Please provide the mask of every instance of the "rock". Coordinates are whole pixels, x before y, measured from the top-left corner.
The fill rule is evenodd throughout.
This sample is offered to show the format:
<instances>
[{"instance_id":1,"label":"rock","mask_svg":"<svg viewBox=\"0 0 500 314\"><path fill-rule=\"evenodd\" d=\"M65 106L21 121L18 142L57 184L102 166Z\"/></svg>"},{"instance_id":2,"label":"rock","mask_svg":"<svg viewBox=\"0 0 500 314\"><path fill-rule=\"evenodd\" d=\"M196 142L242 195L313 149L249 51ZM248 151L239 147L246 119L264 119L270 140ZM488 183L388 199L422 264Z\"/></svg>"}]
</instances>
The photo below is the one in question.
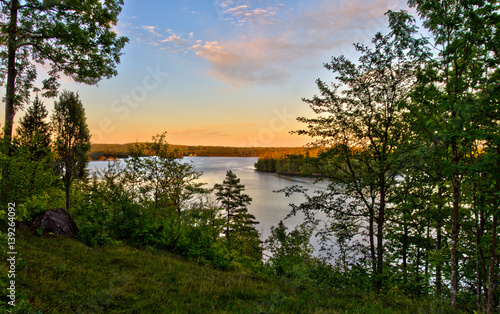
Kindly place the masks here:
<instances>
[{"instance_id":1,"label":"rock","mask_svg":"<svg viewBox=\"0 0 500 314\"><path fill-rule=\"evenodd\" d=\"M36 229L43 229L44 234L51 233L58 236L68 236L74 238L76 238L79 231L74 221L66 209L60 208L56 208L47 210L37 215L33 221L33 227Z\"/></svg>"}]
</instances>

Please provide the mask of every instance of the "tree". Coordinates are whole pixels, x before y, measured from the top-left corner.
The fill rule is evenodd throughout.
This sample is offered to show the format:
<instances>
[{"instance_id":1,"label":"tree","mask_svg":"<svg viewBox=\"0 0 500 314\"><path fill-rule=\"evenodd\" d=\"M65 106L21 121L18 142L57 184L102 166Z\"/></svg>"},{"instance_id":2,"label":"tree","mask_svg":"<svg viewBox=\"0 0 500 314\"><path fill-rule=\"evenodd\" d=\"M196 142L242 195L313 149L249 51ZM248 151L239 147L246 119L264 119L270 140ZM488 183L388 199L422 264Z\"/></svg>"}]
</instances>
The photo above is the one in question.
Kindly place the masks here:
<instances>
[{"instance_id":1,"label":"tree","mask_svg":"<svg viewBox=\"0 0 500 314\"><path fill-rule=\"evenodd\" d=\"M39 160L47 155L50 151L51 136L50 123L45 121L48 115L47 109L37 96L36 97L32 104L28 109L25 116L20 120L20 126L17 130L17 139L20 145L26 146L33 154L33 158Z\"/></svg>"},{"instance_id":2,"label":"tree","mask_svg":"<svg viewBox=\"0 0 500 314\"><path fill-rule=\"evenodd\" d=\"M91 147L89 130L86 122L85 111L77 93L65 91L60 95L59 100L54 103L54 113L52 116L52 122L55 134L54 147L57 154L55 164L57 170L61 177L65 187L66 197L66 209L69 209L70 203L70 189L72 181L76 178L80 179L84 177L86 168L88 161L88 154Z\"/></svg>"},{"instance_id":3,"label":"tree","mask_svg":"<svg viewBox=\"0 0 500 314\"><path fill-rule=\"evenodd\" d=\"M49 78L42 81L43 96L55 96L59 85L58 80L61 74L68 76L77 82L95 84L103 78L109 78L116 75L116 66L120 61L120 52L128 40L126 37L120 37L111 29L117 22L123 0L113 0L101 1L93 0L77 1L1 0L0 40L2 44L1 59L1 78L6 80L6 107L4 139L10 143L12 135L14 116L17 110L28 101L30 91L37 76L36 64L49 64Z\"/></svg>"},{"instance_id":4,"label":"tree","mask_svg":"<svg viewBox=\"0 0 500 314\"><path fill-rule=\"evenodd\" d=\"M398 184L396 178L409 159L407 140L410 132L402 107L409 99L414 77L415 70L427 55L425 40L412 38L416 31L415 20L405 12L389 12L389 23L392 31L389 35L376 34L372 41L373 49L358 43L354 46L361 55L357 64L342 56L332 58L331 62L323 66L336 74L337 83L330 85L318 79L317 84L320 94L309 100L304 99L318 117L312 118L299 117L298 121L308 124L307 129L294 132L317 138L313 145L332 148L320 157L329 165L322 169L334 169L323 173L334 183L329 185L329 192L340 197L332 200L326 195L322 195L328 202L320 206L321 210L338 220L357 221L363 216L362 226L368 228L368 239L373 273L376 278L376 288L382 288L384 257L384 229L391 190ZM307 204L294 210L309 210L313 208L312 204Z\"/></svg>"},{"instance_id":5,"label":"tree","mask_svg":"<svg viewBox=\"0 0 500 314\"><path fill-rule=\"evenodd\" d=\"M292 232L287 232L287 228L281 220L277 226L271 226L269 238L265 240L266 248L268 249L270 254L268 263L276 274L283 276L292 276L294 275L293 271L295 267L303 267L305 263L311 260L311 255L313 251L313 248L309 241L312 233L311 231L301 227L296 227Z\"/></svg>"},{"instance_id":6,"label":"tree","mask_svg":"<svg viewBox=\"0 0 500 314\"><path fill-rule=\"evenodd\" d=\"M48 113L42 102L36 97L32 104L28 109L25 115L20 122L20 126L17 130L17 136L14 141L14 145L9 149L11 158L6 160L2 167L2 196L11 200L16 200L20 205L24 201L39 194L43 191L48 189L55 181L52 162L53 158L50 146L50 124L45 121Z\"/></svg>"},{"instance_id":7,"label":"tree","mask_svg":"<svg viewBox=\"0 0 500 314\"><path fill-rule=\"evenodd\" d=\"M226 212L225 234L226 242L229 251L239 251L239 255L249 257L253 260L261 260L261 252L259 234L254 225L259 224L255 220L255 216L249 213L247 207L251 203L252 199L249 195L243 193L245 186L240 183L240 179L229 169L222 184L214 184L216 200L220 202L222 207Z\"/></svg>"},{"instance_id":8,"label":"tree","mask_svg":"<svg viewBox=\"0 0 500 314\"><path fill-rule=\"evenodd\" d=\"M196 181L203 173L195 170L194 164L182 162L176 152L170 150L165 138L166 132L152 137L154 141L142 144L137 143L130 149L129 153L131 158L127 161L127 166L126 170L131 184L131 190L135 192L136 186L139 191L144 201L148 202L152 201L155 209L166 209L170 208L176 210L178 215L189 200L197 193L203 192L202 183Z\"/></svg>"},{"instance_id":9,"label":"tree","mask_svg":"<svg viewBox=\"0 0 500 314\"><path fill-rule=\"evenodd\" d=\"M443 176L451 183L452 191L450 263L451 268L450 289L452 309L457 309L457 297L459 289L459 247L461 225L470 213L470 204L465 204L468 197L464 188L464 179L479 169L491 171L490 179L494 182L499 169L495 162L481 165L482 158L467 158L482 151L494 160L498 158L498 80L499 42L498 22L500 5L498 1L432 0L412 0L408 3L417 9L424 21L424 25L430 32L439 57L429 61L426 67L418 76L418 87L414 95L415 102L410 109L420 122L416 132L427 138L442 159ZM493 235L491 243L492 253L491 260L495 260L496 231L496 214L491 213ZM493 294L488 298L488 311L492 311ZM493 276L494 262L489 268ZM493 182L491 192L495 194L495 186Z\"/></svg>"}]
</instances>

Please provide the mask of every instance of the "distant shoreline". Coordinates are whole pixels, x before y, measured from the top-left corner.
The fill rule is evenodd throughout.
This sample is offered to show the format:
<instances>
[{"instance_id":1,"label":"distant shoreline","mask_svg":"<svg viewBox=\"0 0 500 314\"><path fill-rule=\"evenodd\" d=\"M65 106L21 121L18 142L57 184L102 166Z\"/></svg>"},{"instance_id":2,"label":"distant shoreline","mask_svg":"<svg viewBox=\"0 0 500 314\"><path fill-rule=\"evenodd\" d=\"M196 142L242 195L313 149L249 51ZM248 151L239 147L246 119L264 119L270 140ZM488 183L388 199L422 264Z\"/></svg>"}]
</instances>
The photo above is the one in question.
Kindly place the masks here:
<instances>
[{"instance_id":1,"label":"distant shoreline","mask_svg":"<svg viewBox=\"0 0 500 314\"><path fill-rule=\"evenodd\" d=\"M307 151L307 148L303 147L241 147L219 146L205 146L173 145L169 145L169 149L175 154L180 157L260 157L272 155L273 156L282 157L291 154L301 154ZM127 158L129 149L137 144L135 143L128 143L126 144L92 144L91 151L89 155L90 160L95 161L102 160L106 160L110 158Z\"/></svg>"}]
</instances>

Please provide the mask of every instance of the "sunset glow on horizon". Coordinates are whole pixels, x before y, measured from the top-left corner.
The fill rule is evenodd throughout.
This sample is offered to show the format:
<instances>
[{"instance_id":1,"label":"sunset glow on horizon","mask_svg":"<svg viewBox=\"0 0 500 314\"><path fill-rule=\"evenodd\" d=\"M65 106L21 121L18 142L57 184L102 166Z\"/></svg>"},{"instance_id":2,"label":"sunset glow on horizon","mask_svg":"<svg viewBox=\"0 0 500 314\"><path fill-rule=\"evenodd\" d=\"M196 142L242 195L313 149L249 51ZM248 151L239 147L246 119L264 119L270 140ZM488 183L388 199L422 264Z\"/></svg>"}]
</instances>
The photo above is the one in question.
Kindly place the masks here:
<instances>
[{"instance_id":1,"label":"sunset glow on horizon","mask_svg":"<svg viewBox=\"0 0 500 314\"><path fill-rule=\"evenodd\" d=\"M298 1L265 0L165 1L154 0L148 1L126 0L115 31L119 34L128 37L131 41L124 49L116 78L101 81L98 86L89 86L63 80L61 89L78 92L84 106L93 143L125 143L150 140L153 135L167 131L167 142L174 144L192 145L289 147L302 146L311 142L310 138L289 133L304 127L295 118L311 115L309 107L301 98L311 98L317 91L315 82L318 77L331 83L335 77L322 67L332 56L345 55L349 57L354 53L353 43L360 42L368 45L376 31L386 32L388 23L384 13L388 10L408 9L406 1L376 0L368 2L360 0L318 0ZM47 108L52 111L54 99L43 99ZM23 116L24 111L16 113L16 123ZM2 110L0 118L3 122L4 114Z\"/></svg>"}]
</instances>

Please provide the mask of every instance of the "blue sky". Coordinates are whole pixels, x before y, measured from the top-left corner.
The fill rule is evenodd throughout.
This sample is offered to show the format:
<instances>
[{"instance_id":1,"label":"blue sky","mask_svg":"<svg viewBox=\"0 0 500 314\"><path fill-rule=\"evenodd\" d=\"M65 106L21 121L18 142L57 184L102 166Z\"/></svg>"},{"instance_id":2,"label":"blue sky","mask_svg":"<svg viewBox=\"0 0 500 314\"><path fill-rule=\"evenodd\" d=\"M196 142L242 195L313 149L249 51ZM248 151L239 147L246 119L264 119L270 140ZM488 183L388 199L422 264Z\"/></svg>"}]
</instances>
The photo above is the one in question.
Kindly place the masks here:
<instances>
[{"instance_id":1,"label":"blue sky","mask_svg":"<svg viewBox=\"0 0 500 314\"><path fill-rule=\"evenodd\" d=\"M301 98L310 98L317 92L315 82L318 77L331 82L334 78L322 65L333 57L343 54L354 58L352 43L359 42L367 44L377 31L386 32L387 19L383 14L388 10L408 9L405 1L379 0L368 1L356 0L310 0L306 1L284 0L126 0L119 22L115 29L118 34L129 37L130 43L125 47L117 77L100 82L98 86L88 86L64 80L62 88L79 92L86 110L87 121L95 143L123 143L149 140L153 135L167 131L167 140L173 144L239 146L301 146L309 142L308 138L288 134L302 127L294 120L299 116L311 116L310 110ZM54 100L48 99L44 102L50 110Z\"/></svg>"}]
</instances>

